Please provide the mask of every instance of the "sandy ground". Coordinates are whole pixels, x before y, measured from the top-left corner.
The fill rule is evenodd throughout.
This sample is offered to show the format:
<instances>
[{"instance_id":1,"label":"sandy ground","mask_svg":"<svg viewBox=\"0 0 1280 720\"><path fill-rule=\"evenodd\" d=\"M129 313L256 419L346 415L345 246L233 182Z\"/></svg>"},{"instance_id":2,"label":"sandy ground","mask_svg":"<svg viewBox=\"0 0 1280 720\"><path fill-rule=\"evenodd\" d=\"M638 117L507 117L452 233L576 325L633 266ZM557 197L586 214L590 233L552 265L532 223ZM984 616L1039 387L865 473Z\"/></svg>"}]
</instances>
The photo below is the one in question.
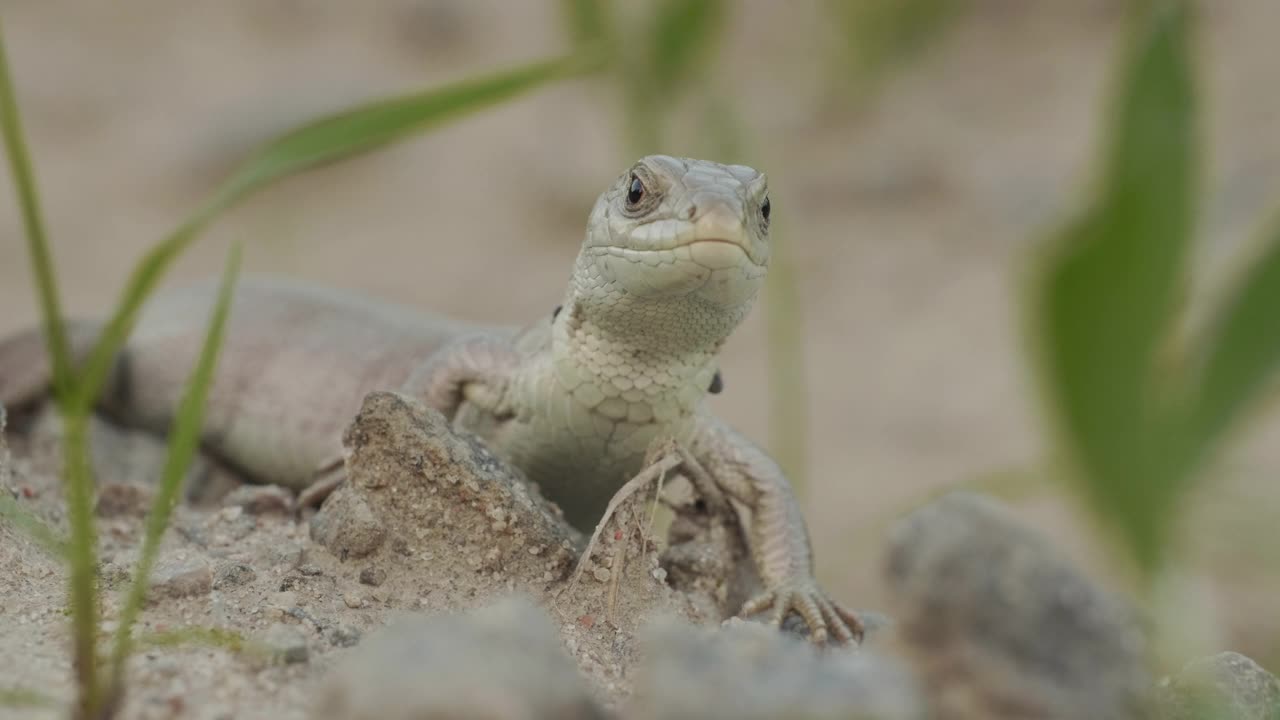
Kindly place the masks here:
<instances>
[{"instance_id":1,"label":"sandy ground","mask_svg":"<svg viewBox=\"0 0 1280 720\"><path fill-rule=\"evenodd\" d=\"M770 173L775 210L801 279L809 382L810 476L802 489L822 580L835 594L865 608L881 601L874 548L888 521L942 488L1035 466L1044 447L1017 328L1019 263L1047 225L1071 208L1085 182L1117 27L1116 2L980 1L928 56L901 72L874 105L852 114L824 113L821 3L737 2L721 70L751 144L747 160ZM565 46L552 3L397 0L364 4L241 1L201 5L135 0L99 5L64 0L6 1L5 26L69 312L94 315L109 307L139 253L176 224L253 142L319 111L553 54ZM197 245L170 277L174 284L215 273L231 240L246 240L246 267L342 286L484 322L519 322L557 302L592 198L626 163L617 111L603 87L573 84L550 89L385 152L290 182L240 207ZM1280 192L1280 95L1269 91L1278 68L1268 32L1280 22L1280 6L1270 0L1205 2L1203 73L1210 147L1198 271L1211 278L1252 235ZM1277 576L1274 555L1243 552L1278 509L1275 494L1257 491L1280 465L1263 431L1225 483L1196 503L1242 519L1230 537L1212 523L1198 524L1186 543L1214 572L1188 571L1190 597L1211 643L1274 659L1280 638L1263 575ZM763 313L757 310L725 350L726 393L715 399L716 409L754 437L768 439ZM36 316L18 219L11 202L0 203L0 333L30 325ZM1037 486L1018 494L1024 510L1082 555L1099 553L1061 493ZM675 137L665 152L699 155L701 146ZM32 585L56 595L47 578Z\"/></svg>"}]
</instances>

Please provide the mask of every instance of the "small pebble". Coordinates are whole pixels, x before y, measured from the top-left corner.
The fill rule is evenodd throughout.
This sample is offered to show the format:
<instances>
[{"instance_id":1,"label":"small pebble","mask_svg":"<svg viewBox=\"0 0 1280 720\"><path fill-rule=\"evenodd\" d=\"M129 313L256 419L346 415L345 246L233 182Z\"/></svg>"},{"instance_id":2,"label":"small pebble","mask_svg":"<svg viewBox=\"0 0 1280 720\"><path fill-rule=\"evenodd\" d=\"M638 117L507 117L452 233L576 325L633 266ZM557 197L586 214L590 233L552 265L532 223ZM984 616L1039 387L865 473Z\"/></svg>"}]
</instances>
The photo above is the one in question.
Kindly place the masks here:
<instances>
[{"instance_id":1,"label":"small pebble","mask_svg":"<svg viewBox=\"0 0 1280 720\"><path fill-rule=\"evenodd\" d=\"M214 574L213 588L220 589L244 585L254 581L257 575L255 570L246 563L225 563L218 567Z\"/></svg>"},{"instance_id":2,"label":"small pebble","mask_svg":"<svg viewBox=\"0 0 1280 720\"><path fill-rule=\"evenodd\" d=\"M213 574L208 564L202 557L184 554L176 554L163 557L156 563L151 576L151 592L155 595L162 595L172 597L187 597L207 594L211 590L213 582Z\"/></svg>"},{"instance_id":3,"label":"small pebble","mask_svg":"<svg viewBox=\"0 0 1280 720\"><path fill-rule=\"evenodd\" d=\"M383 584L386 580L387 574L383 568L375 566L369 566L362 569L359 576L359 581L363 584L377 587Z\"/></svg>"},{"instance_id":4,"label":"small pebble","mask_svg":"<svg viewBox=\"0 0 1280 720\"><path fill-rule=\"evenodd\" d=\"M329 549L333 554L342 559L365 557L380 547L387 537L386 529L363 498L345 486L337 490L311 519L310 530L312 539Z\"/></svg>"}]
</instances>

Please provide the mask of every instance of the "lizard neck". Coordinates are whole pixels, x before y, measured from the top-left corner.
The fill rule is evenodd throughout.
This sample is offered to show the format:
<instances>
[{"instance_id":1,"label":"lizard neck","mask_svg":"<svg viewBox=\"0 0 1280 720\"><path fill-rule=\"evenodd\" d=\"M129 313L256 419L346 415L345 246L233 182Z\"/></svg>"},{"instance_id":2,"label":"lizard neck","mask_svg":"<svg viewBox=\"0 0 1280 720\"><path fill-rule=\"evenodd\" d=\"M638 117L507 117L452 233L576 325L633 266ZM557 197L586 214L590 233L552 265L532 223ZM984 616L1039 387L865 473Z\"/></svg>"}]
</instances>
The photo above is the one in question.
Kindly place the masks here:
<instances>
[{"instance_id":1,"label":"lizard neck","mask_svg":"<svg viewBox=\"0 0 1280 720\"><path fill-rule=\"evenodd\" d=\"M716 372L718 351L745 311L730 313L694 298L637 299L623 295L603 302L598 298L582 298L571 291L560 313L552 325L551 355L557 372L576 388L577 383L595 386L607 397L618 395L632 403L643 402L653 407L655 420L664 421L692 412L707 391ZM669 406L675 416L662 417L671 414L659 410Z\"/></svg>"}]
</instances>

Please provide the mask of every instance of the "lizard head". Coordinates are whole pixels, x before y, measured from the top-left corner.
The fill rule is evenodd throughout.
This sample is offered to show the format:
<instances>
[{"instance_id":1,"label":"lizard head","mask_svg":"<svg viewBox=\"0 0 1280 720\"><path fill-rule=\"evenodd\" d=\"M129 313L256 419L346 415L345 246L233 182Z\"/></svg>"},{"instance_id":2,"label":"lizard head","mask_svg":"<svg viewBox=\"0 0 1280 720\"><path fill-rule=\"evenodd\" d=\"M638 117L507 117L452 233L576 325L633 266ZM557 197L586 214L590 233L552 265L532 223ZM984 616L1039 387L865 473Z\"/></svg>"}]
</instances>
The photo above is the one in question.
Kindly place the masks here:
<instances>
[{"instance_id":1,"label":"lizard head","mask_svg":"<svg viewBox=\"0 0 1280 720\"><path fill-rule=\"evenodd\" d=\"M592 211L584 244L578 259L571 289L572 299L595 314L616 307L626 313L622 319L634 325L642 315L699 316L698 325L713 324L726 335L746 313L762 285L770 255L769 228L771 211L766 176L751 167L656 155L643 158L621 175L598 199ZM663 310L640 314L640 306L651 310L661 304ZM609 325L607 318L596 317L598 324Z\"/></svg>"}]
</instances>

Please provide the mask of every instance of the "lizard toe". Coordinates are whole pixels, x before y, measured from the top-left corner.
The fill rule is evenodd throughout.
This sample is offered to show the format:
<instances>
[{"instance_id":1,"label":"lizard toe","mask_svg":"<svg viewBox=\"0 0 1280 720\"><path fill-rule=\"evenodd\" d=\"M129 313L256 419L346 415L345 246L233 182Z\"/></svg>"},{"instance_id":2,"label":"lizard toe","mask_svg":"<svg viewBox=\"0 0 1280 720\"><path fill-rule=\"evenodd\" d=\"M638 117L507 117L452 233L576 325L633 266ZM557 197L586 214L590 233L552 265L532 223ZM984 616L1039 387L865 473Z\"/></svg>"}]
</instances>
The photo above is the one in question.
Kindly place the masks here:
<instances>
[{"instance_id":1,"label":"lizard toe","mask_svg":"<svg viewBox=\"0 0 1280 720\"><path fill-rule=\"evenodd\" d=\"M816 600L831 631L840 644L846 644L860 641L855 636L855 632L840 615L835 608L833 602L819 595Z\"/></svg>"},{"instance_id":2,"label":"lizard toe","mask_svg":"<svg viewBox=\"0 0 1280 720\"><path fill-rule=\"evenodd\" d=\"M856 614L828 598L811 583L801 582L768 590L753 597L742 606L740 615L745 617L772 610L767 624L780 628L787 616L792 613L797 614L809 629L809 640L816 645L839 644L860 644L865 630Z\"/></svg>"},{"instance_id":3,"label":"lizard toe","mask_svg":"<svg viewBox=\"0 0 1280 720\"><path fill-rule=\"evenodd\" d=\"M743 617L754 615L769 609L775 604L775 593L765 591L756 595L749 600L741 607L740 613Z\"/></svg>"}]
</instances>

